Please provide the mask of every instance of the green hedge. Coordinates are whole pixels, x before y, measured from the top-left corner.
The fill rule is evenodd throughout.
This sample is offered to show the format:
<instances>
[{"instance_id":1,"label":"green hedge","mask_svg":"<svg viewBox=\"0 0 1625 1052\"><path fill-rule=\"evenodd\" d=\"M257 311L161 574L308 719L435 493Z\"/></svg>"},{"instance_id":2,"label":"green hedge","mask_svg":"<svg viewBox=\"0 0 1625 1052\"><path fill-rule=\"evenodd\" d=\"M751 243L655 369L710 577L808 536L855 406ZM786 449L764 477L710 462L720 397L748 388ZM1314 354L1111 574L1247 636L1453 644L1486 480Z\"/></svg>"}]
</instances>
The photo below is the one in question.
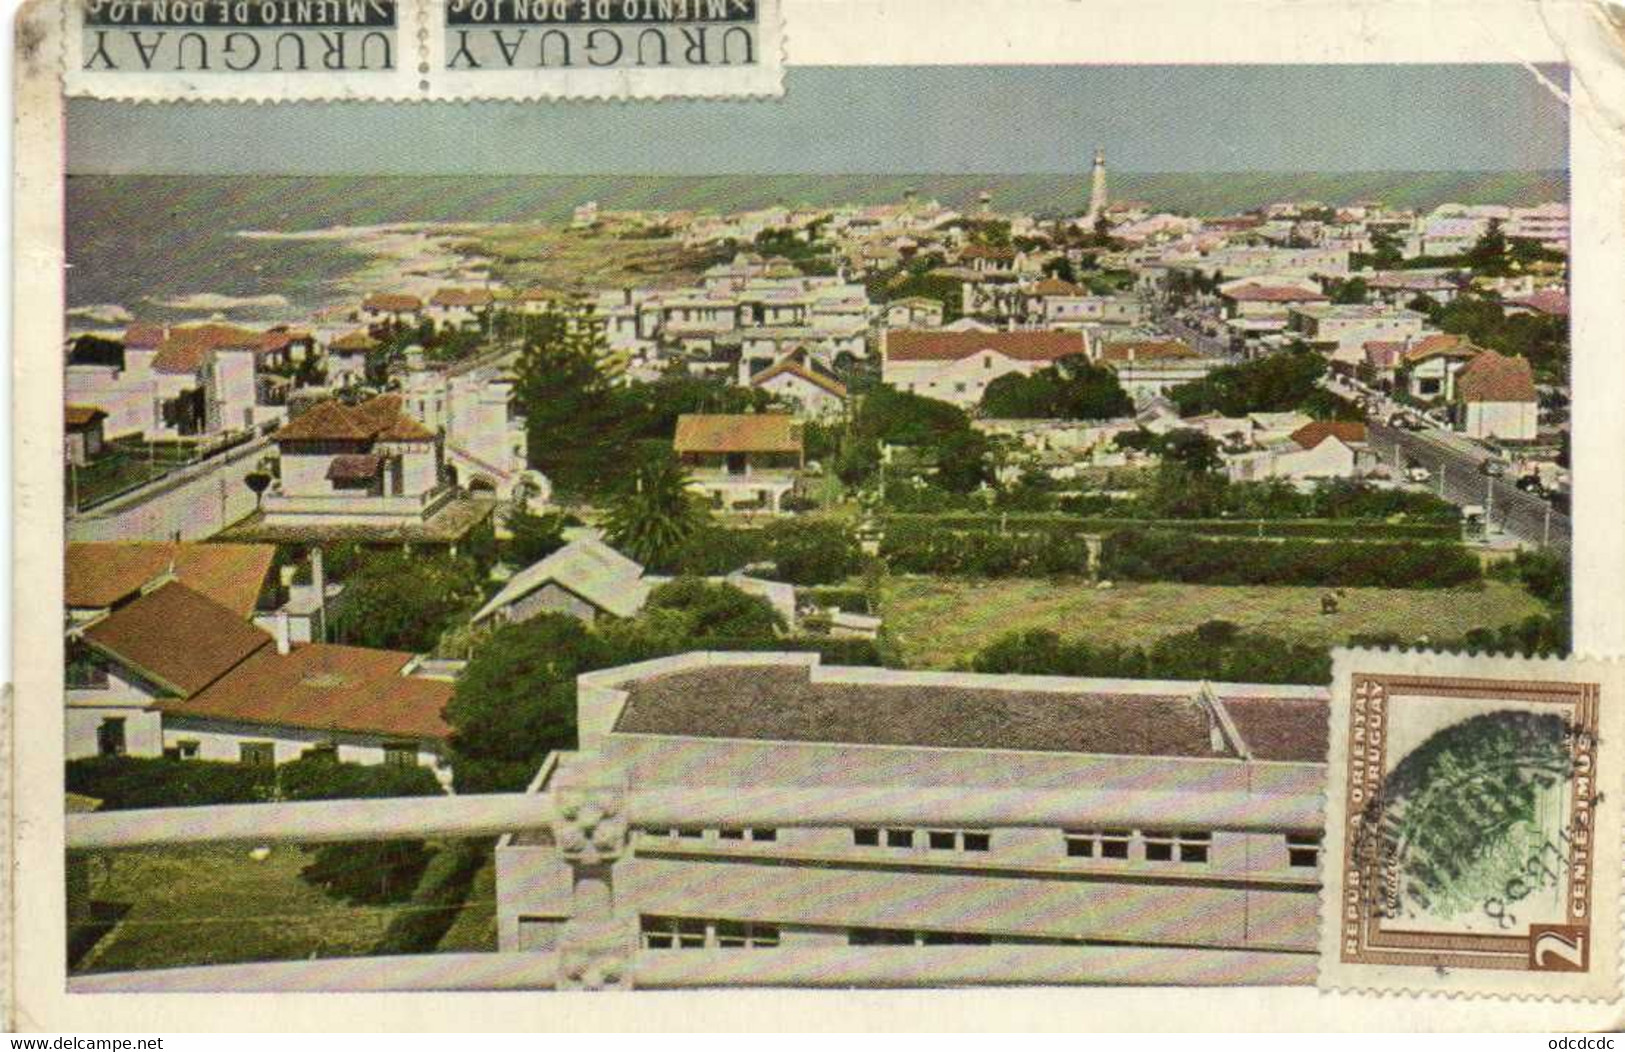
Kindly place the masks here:
<instances>
[{"instance_id":1,"label":"green hedge","mask_svg":"<svg viewBox=\"0 0 1625 1052\"><path fill-rule=\"evenodd\" d=\"M1442 588L1479 582L1483 575L1480 561L1460 545L1406 542L1331 545L1299 540L1263 541L1201 539L1166 531L1126 529L1108 535L1102 543L1100 573L1103 577L1137 581L1170 581L1216 585L1289 585L1331 587Z\"/></svg>"},{"instance_id":2,"label":"green hedge","mask_svg":"<svg viewBox=\"0 0 1625 1052\"><path fill-rule=\"evenodd\" d=\"M1083 533L1054 530L1026 532L960 531L921 525L889 525L879 547L881 556L893 572L994 577L1019 576L1045 576L1088 573L1089 567L1088 541Z\"/></svg>"},{"instance_id":3,"label":"green hedge","mask_svg":"<svg viewBox=\"0 0 1625 1052\"><path fill-rule=\"evenodd\" d=\"M102 810L197 806L262 802L274 797L276 776L274 769L229 762L112 756L69 760L66 764L66 791L98 799Z\"/></svg>"},{"instance_id":4,"label":"green hedge","mask_svg":"<svg viewBox=\"0 0 1625 1052\"><path fill-rule=\"evenodd\" d=\"M1333 539L1340 540L1403 540L1456 541L1462 536L1458 524L1435 522L1395 522L1353 519L1150 519L1035 513L966 513L922 514L896 513L885 516L887 525L933 526L943 530L1031 532L1068 531L1103 534L1131 526L1179 531L1194 536Z\"/></svg>"},{"instance_id":5,"label":"green hedge","mask_svg":"<svg viewBox=\"0 0 1625 1052\"><path fill-rule=\"evenodd\" d=\"M371 952L375 955L419 954L433 952L466 905L473 879L490 855L491 842L487 840L455 840L438 850L429 862L411 896L393 919Z\"/></svg>"}]
</instances>

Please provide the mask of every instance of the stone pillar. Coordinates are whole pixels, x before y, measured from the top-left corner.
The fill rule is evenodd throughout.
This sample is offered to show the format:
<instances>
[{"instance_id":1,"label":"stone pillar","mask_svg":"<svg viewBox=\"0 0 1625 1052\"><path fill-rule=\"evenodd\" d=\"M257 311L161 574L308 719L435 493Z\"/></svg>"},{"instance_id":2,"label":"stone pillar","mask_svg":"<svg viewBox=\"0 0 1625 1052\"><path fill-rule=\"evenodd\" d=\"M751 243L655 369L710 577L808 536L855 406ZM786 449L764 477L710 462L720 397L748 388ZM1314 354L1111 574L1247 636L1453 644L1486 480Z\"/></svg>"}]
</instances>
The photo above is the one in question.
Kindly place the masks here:
<instances>
[{"instance_id":1,"label":"stone pillar","mask_svg":"<svg viewBox=\"0 0 1625 1052\"><path fill-rule=\"evenodd\" d=\"M558 988L579 990L630 989L638 936L636 914L623 915L615 909L613 869L627 847L629 830L626 814L626 785L624 775L593 754L581 754L558 772L553 789L558 813L552 833L560 856L572 869L572 912L562 931L559 946Z\"/></svg>"}]
</instances>

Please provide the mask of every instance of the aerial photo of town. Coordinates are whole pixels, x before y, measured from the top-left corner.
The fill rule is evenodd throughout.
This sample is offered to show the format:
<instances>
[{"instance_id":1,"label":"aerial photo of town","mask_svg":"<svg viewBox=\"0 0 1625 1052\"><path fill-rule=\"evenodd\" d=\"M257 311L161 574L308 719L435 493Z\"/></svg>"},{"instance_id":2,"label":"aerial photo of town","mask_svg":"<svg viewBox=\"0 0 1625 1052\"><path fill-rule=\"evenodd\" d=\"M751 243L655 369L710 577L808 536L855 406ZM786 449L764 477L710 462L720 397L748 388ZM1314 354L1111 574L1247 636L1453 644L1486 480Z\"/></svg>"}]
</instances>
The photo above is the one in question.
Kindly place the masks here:
<instances>
[{"instance_id":1,"label":"aerial photo of town","mask_svg":"<svg viewBox=\"0 0 1625 1052\"><path fill-rule=\"evenodd\" d=\"M1407 155L1343 177L1281 127L1303 177L1269 164L1163 175L1130 144L1172 132L1100 133L1084 103L1052 167L992 176L891 163L881 175L472 177L86 172L70 176L65 411L67 810L190 808L268 817L215 839L204 818L145 842L81 842L68 858L69 967L88 984L150 969L409 954L560 954L559 986L685 985L738 981L723 951L750 947L777 983L870 982L910 947L909 982L967 982L985 962L970 946L1054 947L1033 981L1313 983L1331 647L1361 645L1561 654L1569 644L1569 208L1561 145L1505 168ZM1116 802L1097 815L1064 811L1046 795L1083 784ZM356 799L384 797L422 823L375 826ZM573 794L606 806L597 819L524 807ZM1530 119L1523 97L1507 105L1505 137ZM1270 798L1256 813L1224 810L1238 793ZM318 814L252 807L330 800ZM613 883L613 907L583 887Z\"/></svg>"}]
</instances>

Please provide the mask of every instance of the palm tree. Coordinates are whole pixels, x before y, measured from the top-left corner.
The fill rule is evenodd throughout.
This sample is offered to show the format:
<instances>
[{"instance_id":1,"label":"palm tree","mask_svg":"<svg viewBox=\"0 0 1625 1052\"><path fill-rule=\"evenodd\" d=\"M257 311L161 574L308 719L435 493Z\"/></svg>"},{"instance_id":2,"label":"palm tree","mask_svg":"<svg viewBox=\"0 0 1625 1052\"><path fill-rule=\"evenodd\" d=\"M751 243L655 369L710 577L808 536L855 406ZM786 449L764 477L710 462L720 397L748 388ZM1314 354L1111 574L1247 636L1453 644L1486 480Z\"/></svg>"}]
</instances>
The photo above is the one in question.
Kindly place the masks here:
<instances>
[{"instance_id":1,"label":"palm tree","mask_svg":"<svg viewBox=\"0 0 1625 1052\"><path fill-rule=\"evenodd\" d=\"M688 538L703 525L708 515L689 488L690 480L676 456L668 454L650 460L637 469L632 486L613 499L609 507L606 522L606 537L613 546L644 565L656 568L665 567Z\"/></svg>"}]
</instances>

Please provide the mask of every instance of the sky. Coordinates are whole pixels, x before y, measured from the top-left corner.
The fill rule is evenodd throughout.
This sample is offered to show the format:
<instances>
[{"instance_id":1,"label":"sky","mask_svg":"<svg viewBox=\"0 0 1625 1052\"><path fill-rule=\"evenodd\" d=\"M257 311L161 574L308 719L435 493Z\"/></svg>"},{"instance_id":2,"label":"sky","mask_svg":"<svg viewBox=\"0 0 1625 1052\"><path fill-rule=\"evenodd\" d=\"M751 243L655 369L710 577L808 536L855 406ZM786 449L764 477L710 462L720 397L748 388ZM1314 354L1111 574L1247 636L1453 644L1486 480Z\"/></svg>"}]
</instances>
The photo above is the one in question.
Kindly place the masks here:
<instances>
[{"instance_id":1,"label":"sky","mask_svg":"<svg viewBox=\"0 0 1625 1052\"><path fill-rule=\"evenodd\" d=\"M1078 171L1100 145L1115 170L1145 172L1304 171L1528 171L1566 168L1567 110L1528 71L1516 66L1342 66L805 67L789 70L782 100L422 104L144 105L76 99L68 103L68 163L72 173L479 174L1057 173ZM1542 70L1561 87L1567 83L1563 70Z\"/></svg>"}]
</instances>

